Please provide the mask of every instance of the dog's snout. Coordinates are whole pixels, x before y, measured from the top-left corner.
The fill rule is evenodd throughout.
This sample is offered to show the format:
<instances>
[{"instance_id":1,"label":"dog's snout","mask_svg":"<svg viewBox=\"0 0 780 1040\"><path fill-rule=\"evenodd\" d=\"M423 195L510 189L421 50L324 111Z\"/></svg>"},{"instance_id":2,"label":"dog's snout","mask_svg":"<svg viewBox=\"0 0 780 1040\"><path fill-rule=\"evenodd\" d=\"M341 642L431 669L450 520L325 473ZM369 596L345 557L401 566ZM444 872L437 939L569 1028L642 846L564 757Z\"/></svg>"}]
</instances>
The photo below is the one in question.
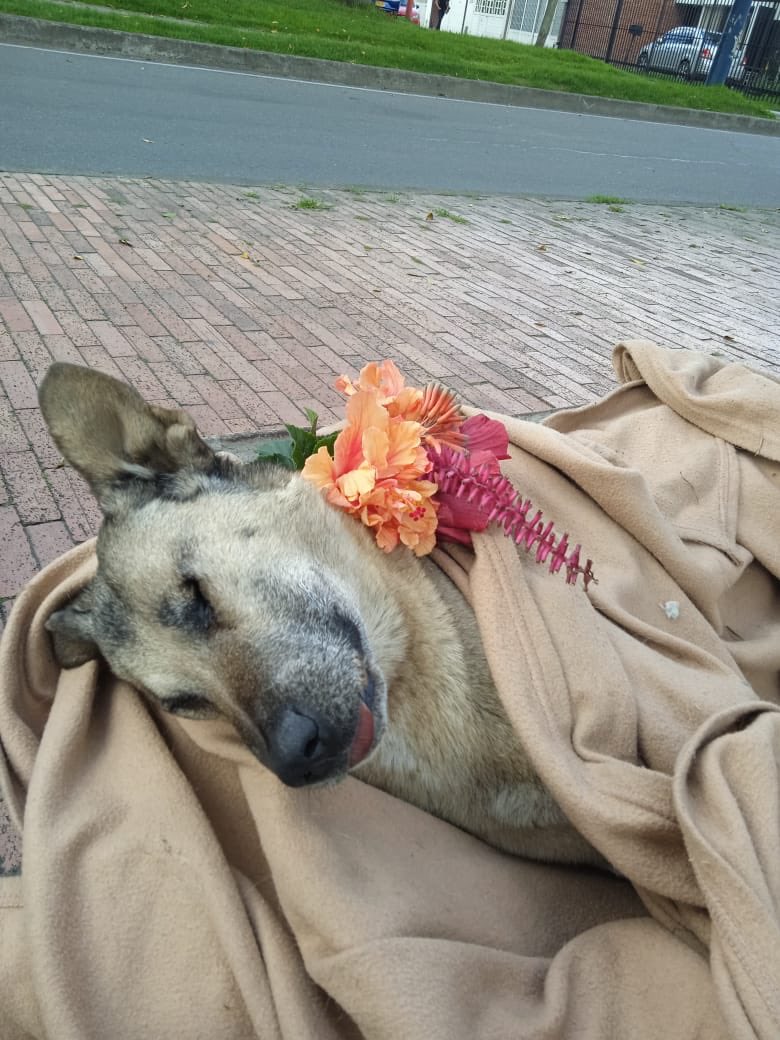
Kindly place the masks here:
<instances>
[{"instance_id":1,"label":"dog's snout","mask_svg":"<svg viewBox=\"0 0 780 1040\"><path fill-rule=\"evenodd\" d=\"M339 752L343 750L343 744L333 727L327 720L312 711L305 714L289 706L281 711L267 735L268 749L271 767L278 777L288 786L297 787L325 778Z\"/></svg>"}]
</instances>

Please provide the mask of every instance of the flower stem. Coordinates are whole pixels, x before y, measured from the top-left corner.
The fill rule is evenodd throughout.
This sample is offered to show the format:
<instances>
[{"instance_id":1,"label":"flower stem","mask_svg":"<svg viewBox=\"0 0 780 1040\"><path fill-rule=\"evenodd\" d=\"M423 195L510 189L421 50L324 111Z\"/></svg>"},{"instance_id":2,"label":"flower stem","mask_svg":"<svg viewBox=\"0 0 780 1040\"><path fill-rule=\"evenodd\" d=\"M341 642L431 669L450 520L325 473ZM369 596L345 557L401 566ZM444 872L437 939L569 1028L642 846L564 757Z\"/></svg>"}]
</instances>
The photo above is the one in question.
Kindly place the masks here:
<instances>
[{"instance_id":1,"label":"flower stem","mask_svg":"<svg viewBox=\"0 0 780 1040\"><path fill-rule=\"evenodd\" d=\"M542 564L549 562L549 573L557 573L565 567L567 584L575 585L578 577L582 573L585 588L595 579L590 558L583 567L580 562L581 545L577 544L571 549L567 532L560 536L556 534L553 521L544 522L542 511L538 510L528 519L534 508L530 499L524 499L506 477L499 473L491 473L485 464L473 470L466 454L456 452L443 445L439 453L431 456L433 465L430 477L439 487L439 492L473 503L478 500L479 507L486 515L488 521L499 524L507 537L511 537L517 546L529 552L535 549L535 561Z\"/></svg>"}]
</instances>

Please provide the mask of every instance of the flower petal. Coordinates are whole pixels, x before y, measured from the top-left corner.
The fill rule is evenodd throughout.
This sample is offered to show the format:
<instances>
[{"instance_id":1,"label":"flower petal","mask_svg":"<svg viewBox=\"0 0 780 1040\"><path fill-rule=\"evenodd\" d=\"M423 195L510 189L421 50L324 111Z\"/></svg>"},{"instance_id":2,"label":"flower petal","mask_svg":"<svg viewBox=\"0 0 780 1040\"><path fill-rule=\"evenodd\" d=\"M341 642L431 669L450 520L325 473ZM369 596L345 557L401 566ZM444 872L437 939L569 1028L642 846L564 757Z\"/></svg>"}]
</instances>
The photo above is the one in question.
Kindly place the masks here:
<instances>
[{"instance_id":1,"label":"flower petal","mask_svg":"<svg viewBox=\"0 0 780 1040\"><path fill-rule=\"evenodd\" d=\"M390 440L387 431L372 427L363 431L362 442L362 450L365 458L377 471L380 477L384 475L387 465Z\"/></svg>"},{"instance_id":2,"label":"flower petal","mask_svg":"<svg viewBox=\"0 0 780 1040\"><path fill-rule=\"evenodd\" d=\"M500 421L491 419L483 414L478 414L466 420L461 427L461 431L466 437L467 449L471 463L476 467L483 464L510 458L508 451L508 435L505 427ZM497 465L494 471L499 472Z\"/></svg>"},{"instance_id":3,"label":"flower petal","mask_svg":"<svg viewBox=\"0 0 780 1040\"><path fill-rule=\"evenodd\" d=\"M359 467L338 477L336 481L336 485L346 499L357 503L362 496L370 492L374 487L376 479L376 472L374 468L365 463Z\"/></svg>"},{"instance_id":4,"label":"flower petal","mask_svg":"<svg viewBox=\"0 0 780 1040\"><path fill-rule=\"evenodd\" d=\"M309 456L305 461L302 472L303 476L314 483L318 488L324 488L332 485L334 480L334 463L326 447L322 446L317 453Z\"/></svg>"},{"instance_id":5,"label":"flower petal","mask_svg":"<svg viewBox=\"0 0 780 1040\"><path fill-rule=\"evenodd\" d=\"M404 379L396 365L390 360L385 360L379 363L374 362L367 365L361 370L358 384L361 390L375 391L383 404L396 397L404 388Z\"/></svg>"}]
</instances>

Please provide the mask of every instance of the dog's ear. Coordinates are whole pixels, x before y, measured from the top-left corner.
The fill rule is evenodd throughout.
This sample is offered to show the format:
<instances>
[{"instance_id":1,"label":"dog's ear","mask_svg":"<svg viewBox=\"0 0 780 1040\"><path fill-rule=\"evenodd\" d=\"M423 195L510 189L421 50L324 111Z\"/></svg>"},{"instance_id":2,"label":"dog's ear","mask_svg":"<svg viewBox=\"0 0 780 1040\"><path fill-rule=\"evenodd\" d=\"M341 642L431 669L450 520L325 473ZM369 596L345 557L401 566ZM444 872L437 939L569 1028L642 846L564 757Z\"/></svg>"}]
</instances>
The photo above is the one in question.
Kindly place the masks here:
<instances>
[{"instance_id":1,"label":"dog's ear","mask_svg":"<svg viewBox=\"0 0 780 1040\"><path fill-rule=\"evenodd\" d=\"M39 390L40 407L54 441L65 459L86 478L104 511L110 511L111 489L128 478L153 481L159 474L172 474L185 467L207 471L214 464L214 453L198 435L194 422L185 412L148 405L133 388L101 372L65 363L55 363L48 371Z\"/></svg>"},{"instance_id":2,"label":"dog's ear","mask_svg":"<svg viewBox=\"0 0 780 1040\"><path fill-rule=\"evenodd\" d=\"M62 668L73 668L97 657L99 652L94 639L94 619L92 604L91 588L89 586L63 608L52 613L45 623L46 629L52 634L55 658Z\"/></svg>"}]
</instances>

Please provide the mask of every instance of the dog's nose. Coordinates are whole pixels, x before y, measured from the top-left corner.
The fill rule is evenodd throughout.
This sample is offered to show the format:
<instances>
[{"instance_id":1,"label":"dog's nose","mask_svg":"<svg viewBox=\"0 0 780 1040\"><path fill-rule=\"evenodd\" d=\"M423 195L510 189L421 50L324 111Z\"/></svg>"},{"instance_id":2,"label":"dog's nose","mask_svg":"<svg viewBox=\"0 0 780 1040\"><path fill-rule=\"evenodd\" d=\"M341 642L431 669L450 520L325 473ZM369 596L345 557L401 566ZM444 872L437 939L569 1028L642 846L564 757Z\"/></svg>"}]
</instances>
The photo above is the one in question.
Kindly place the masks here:
<instances>
[{"instance_id":1,"label":"dog's nose","mask_svg":"<svg viewBox=\"0 0 780 1040\"><path fill-rule=\"evenodd\" d=\"M299 787L325 777L339 752L344 750L344 744L330 724L315 712L303 713L289 706L280 712L267 735L270 766L282 782L289 786Z\"/></svg>"}]
</instances>

